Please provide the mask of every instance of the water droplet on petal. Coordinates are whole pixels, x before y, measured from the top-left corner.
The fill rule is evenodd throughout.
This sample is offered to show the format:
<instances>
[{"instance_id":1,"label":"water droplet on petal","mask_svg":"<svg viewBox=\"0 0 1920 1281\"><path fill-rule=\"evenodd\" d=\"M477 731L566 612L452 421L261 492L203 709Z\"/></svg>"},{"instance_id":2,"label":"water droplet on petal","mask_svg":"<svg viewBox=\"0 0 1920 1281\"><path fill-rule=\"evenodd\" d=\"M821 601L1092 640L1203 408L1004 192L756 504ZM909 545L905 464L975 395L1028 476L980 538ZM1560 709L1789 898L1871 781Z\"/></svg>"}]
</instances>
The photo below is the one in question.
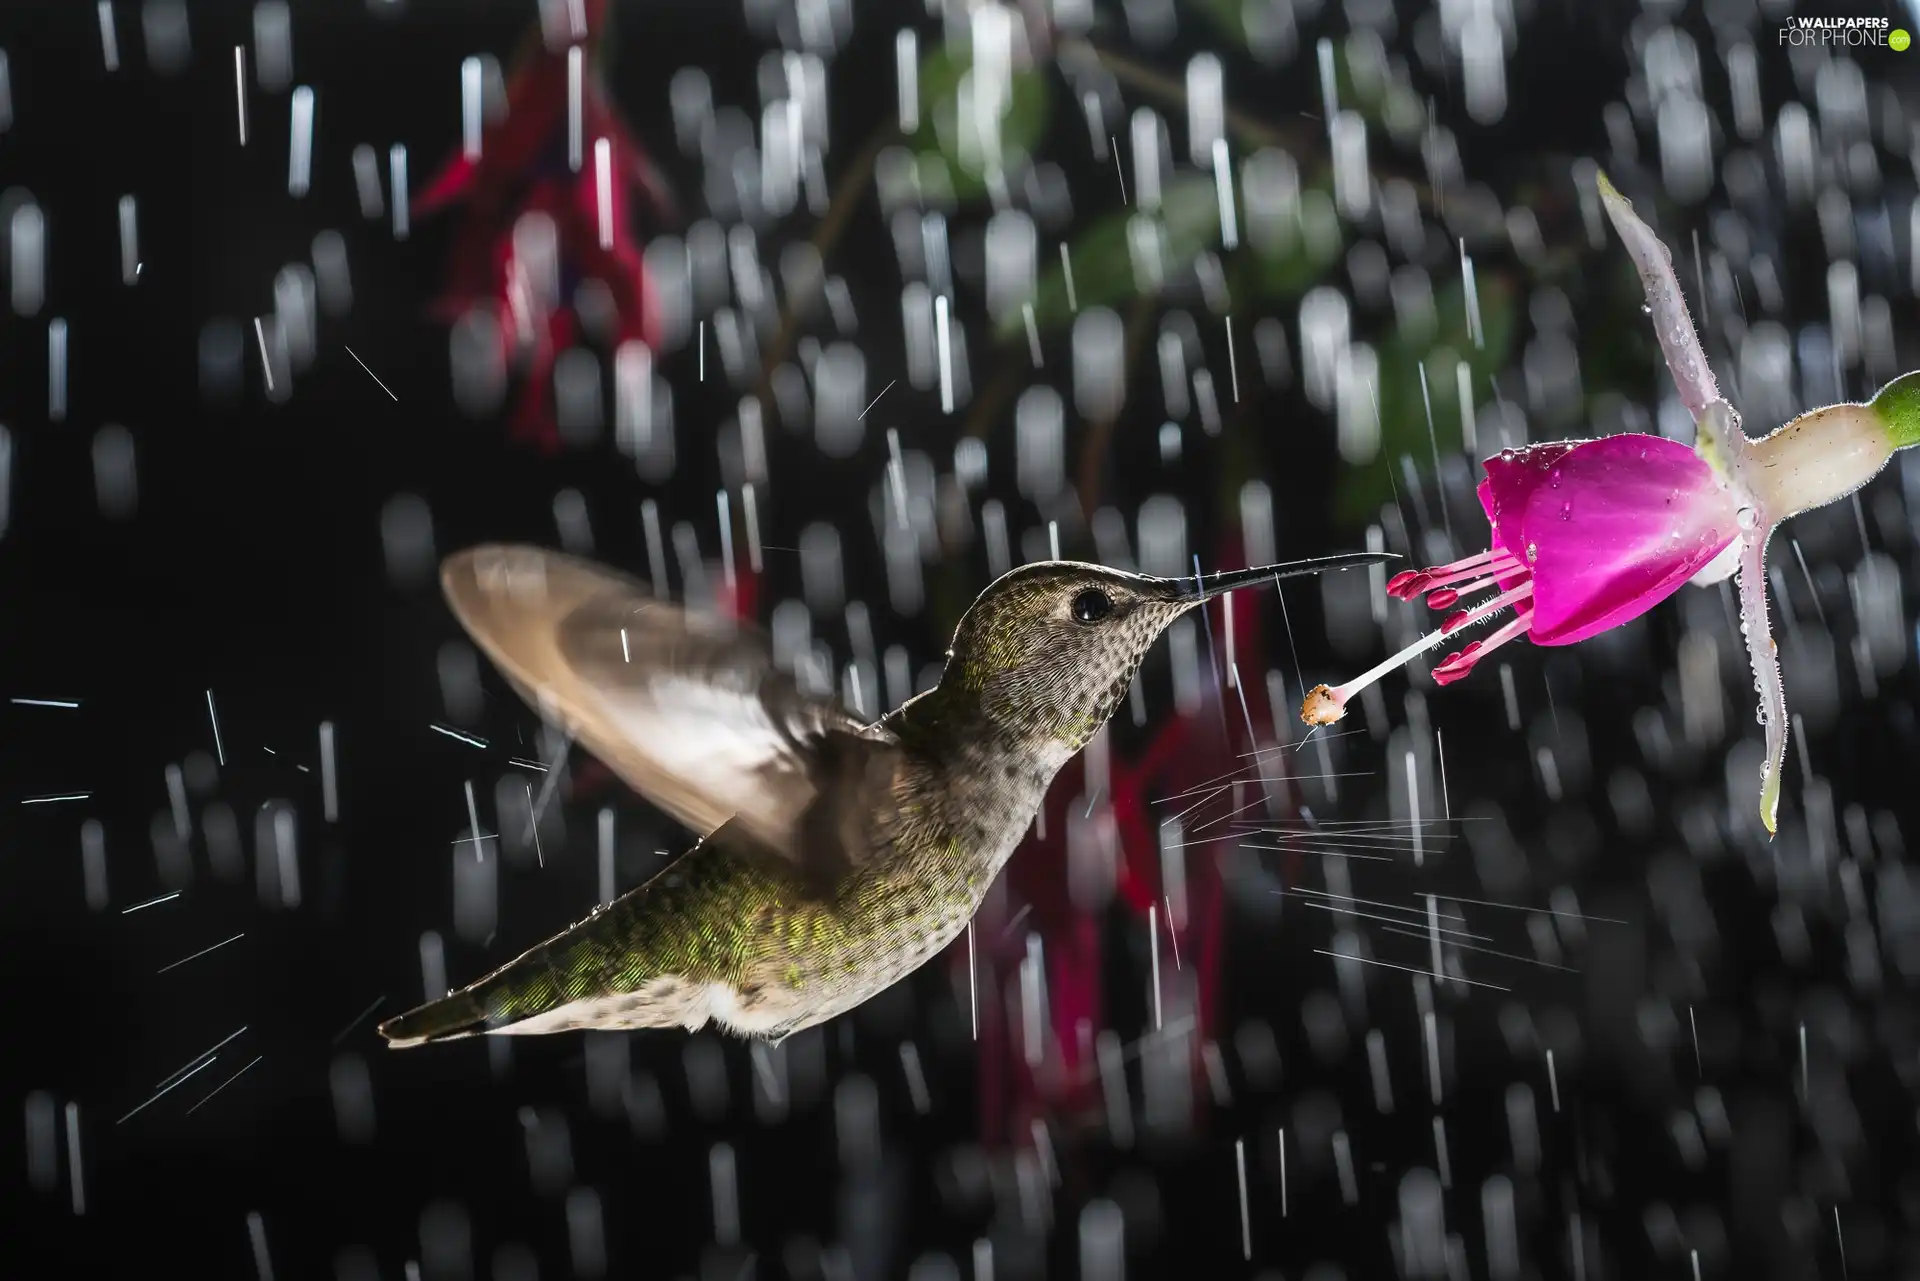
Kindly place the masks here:
<instances>
[{"instance_id":1,"label":"water droplet on petal","mask_svg":"<svg viewBox=\"0 0 1920 1281\"><path fill-rule=\"evenodd\" d=\"M1530 564L1536 562L1538 554L1537 543L1530 541L1526 547L1526 559Z\"/></svg>"},{"instance_id":2,"label":"water droplet on petal","mask_svg":"<svg viewBox=\"0 0 1920 1281\"><path fill-rule=\"evenodd\" d=\"M1737 521L1742 530L1751 530L1757 527L1758 521L1758 514L1753 508L1743 506L1737 510Z\"/></svg>"}]
</instances>

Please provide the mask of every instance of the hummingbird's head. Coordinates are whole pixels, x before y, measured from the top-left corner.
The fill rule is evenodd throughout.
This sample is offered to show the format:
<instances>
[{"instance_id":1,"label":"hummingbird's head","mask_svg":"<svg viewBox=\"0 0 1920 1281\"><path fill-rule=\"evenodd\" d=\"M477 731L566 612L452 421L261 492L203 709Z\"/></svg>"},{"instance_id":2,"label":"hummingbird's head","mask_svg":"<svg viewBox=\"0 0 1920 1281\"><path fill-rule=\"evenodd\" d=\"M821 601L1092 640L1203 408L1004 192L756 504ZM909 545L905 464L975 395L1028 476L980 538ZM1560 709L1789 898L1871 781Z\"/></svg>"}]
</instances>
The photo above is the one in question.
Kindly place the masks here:
<instances>
[{"instance_id":1,"label":"hummingbird's head","mask_svg":"<svg viewBox=\"0 0 1920 1281\"><path fill-rule=\"evenodd\" d=\"M1021 566L1000 577L983 591L959 622L941 682L972 694L990 719L1020 739L1056 746L1069 754L1085 745L1125 699L1134 676L1150 647L1172 622L1205 601L1232 589L1305 573L1372 563L1384 558L1375 554L1356 554L1180 579L1157 578L1080 562L1046 561Z\"/></svg>"}]
</instances>

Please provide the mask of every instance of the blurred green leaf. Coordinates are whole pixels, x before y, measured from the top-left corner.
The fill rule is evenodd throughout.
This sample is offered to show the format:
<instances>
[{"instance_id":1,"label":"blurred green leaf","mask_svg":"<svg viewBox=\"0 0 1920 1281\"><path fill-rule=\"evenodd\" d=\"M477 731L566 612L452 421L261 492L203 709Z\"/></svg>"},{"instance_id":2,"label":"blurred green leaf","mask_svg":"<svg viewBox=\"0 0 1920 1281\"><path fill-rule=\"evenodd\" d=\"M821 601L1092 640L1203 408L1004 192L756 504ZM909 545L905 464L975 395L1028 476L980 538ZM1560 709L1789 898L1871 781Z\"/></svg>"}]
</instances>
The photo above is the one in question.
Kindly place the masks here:
<instances>
[{"instance_id":1,"label":"blurred green leaf","mask_svg":"<svg viewBox=\"0 0 1920 1281\"><path fill-rule=\"evenodd\" d=\"M928 52L922 60L918 78L921 98L920 125L910 142L920 156L937 156L950 174L954 194L957 199L977 199L988 192L983 157L971 154L973 148L963 147L959 111L962 85L971 67L971 51L964 43L943 45ZM999 152L1003 169L1013 170L1044 136L1050 113L1050 87L1046 78L1037 67L1015 70L1010 77L1008 106L999 122Z\"/></svg>"},{"instance_id":2,"label":"blurred green leaf","mask_svg":"<svg viewBox=\"0 0 1920 1281\"><path fill-rule=\"evenodd\" d=\"M1324 173L1301 191L1299 217L1290 234L1279 244L1265 251L1248 242L1236 257L1236 277L1249 299L1266 302L1293 301L1322 279L1343 254L1345 230L1332 201L1330 176Z\"/></svg>"},{"instance_id":3,"label":"blurred green leaf","mask_svg":"<svg viewBox=\"0 0 1920 1281\"><path fill-rule=\"evenodd\" d=\"M1434 439L1443 455L1462 448L1455 367L1462 360L1469 368L1471 392L1477 404L1486 400L1488 380L1508 362L1519 322L1516 290L1505 277L1486 273L1477 281L1484 345L1477 348L1472 341L1462 285L1457 281L1440 290L1436 300L1437 330L1430 336L1415 335L1400 327L1379 346L1379 405L1381 440L1379 458L1362 468L1343 467L1338 487L1337 510L1341 520L1354 525L1371 520L1381 505L1391 499L1402 455L1411 455L1422 474L1431 474ZM1431 438L1420 378L1421 363L1426 362L1433 417Z\"/></svg>"},{"instance_id":4,"label":"blurred green leaf","mask_svg":"<svg viewBox=\"0 0 1920 1281\"><path fill-rule=\"evenodd\" d=\"M1623 252L1609 261L1594 262L1589 258L1579 264L1586 269L1581 282L1591 307L1598 312L1597 328L1611 337L1611 341L1582 343L1581 376L1583 389L1590 395L1609 390L1630 390L1644 397L1648 388L1670 389L1671 378L1645 304L1645 293L1637 272ZM1707 346L1709 366L1723 368L1725 346ZM1710 320L1705 332L1709 343L1717 335ZM1693 283L1690 277L1684 283L1693 298Z\"/></svg>"},{"instance_id":5,"label":"blurred green leaf","mask_svg":"<svg viewBox=\"0 0 1920 1281\"><path fill-rule=\"evenodd\" d=\"M1342 109L1357 112L1373 131L1382 130L1407 145L1426 125L1426 106L1414 91L1403 73L1396 75L1374 35L1355 33L1335 43L1335 75L1338 103ZM1315 84L1319 83L1316 63Z\"/></svg>"},{"instance_id":6,"label":"blurred green leaf","mask_svg":"<svg viewBox=\"0 0 1920 1281\"><path fill-rule=\"evenodd\" d=\"M1155 217L1130 207L1100 218L1074 240L1070 250L1076 300L1080 308L1118 305L1136 298L1139 292L1128 231L1135 219ZM1219 209L1212 179L1204 174L1186 173L1164 185L1158 221L1162 237L1162 261L1170 268L1189 262L1219 238ZM1067 291L1065 269L1056 258L1040 280L1033 300L1037 326L1044 335L1070 323L1074 314ZM1017 310L1002 318L997 335L1007 341L1024 333L1024 320Z\"/></svg>"},{"instance_id":7,"label":"blurred green leaf","mask_svg":"<svg viewBox=\"0 0 1920 1281\"><path fill-rule=\"evenodd\" d=\"M1341 254L1342 233L1323 183L1317 183L1302 193L1302 222L1288 241L1265 255L1246 243L1232 256L1230 271L1236 300L1269 301L1294 298L1322 277ZM1139 295L1129 236L1134 219L1149 216L1134 208L1114 212L1095 222L1071 244L1075 299L1080 307L1121 305ZM1192 172L1179 175L1164 186L1158 219L1162 238L1162 262L1176 269L1219 242L1219 204L1212 177ZM1044 336L1070 323L1074 313L1067 294L1065 269L1056 260L1041 277L1034 301L1036 325ZM1010 342L1024 333L1024 318L1016 311L1001 319L997 337Z\"/></svg>"},{"instance_id":8,"label":"blurred green leaf","mask_svg":"<svg viewBox=\"0 0 1920 1281\"><path fill-rule=\"evenodd\" d=\"M1195 0L1194 5L1214 28L1240 48L1245 48L1248 43L1244 18L1244 11L1247 0Z\"/></svg>"}]
</instances>

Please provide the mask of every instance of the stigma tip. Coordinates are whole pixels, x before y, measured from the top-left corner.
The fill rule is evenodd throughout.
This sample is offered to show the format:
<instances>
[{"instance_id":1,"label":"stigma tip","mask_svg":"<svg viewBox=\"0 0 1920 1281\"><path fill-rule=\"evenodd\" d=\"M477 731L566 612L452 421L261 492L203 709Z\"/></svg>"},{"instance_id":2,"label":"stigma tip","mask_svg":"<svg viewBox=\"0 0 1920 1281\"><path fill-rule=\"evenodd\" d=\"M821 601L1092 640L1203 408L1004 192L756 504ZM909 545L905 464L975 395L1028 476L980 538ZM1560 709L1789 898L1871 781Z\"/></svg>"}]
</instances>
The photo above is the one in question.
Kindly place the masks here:
<instances>
[{"instance_id":1,"label":"stigma tip","mask_svg":"<svg viewBox=\"0 0 1920 1281\"><path fill-rule=\"evenodd\" d=\"M1303 702L1301 710L1301 720L1308 725L1319 726L1333 724L1344 717L1346 710L1345 705L1326 684L1319 684L1310 691Z\"/></svg>"}]
</instances>

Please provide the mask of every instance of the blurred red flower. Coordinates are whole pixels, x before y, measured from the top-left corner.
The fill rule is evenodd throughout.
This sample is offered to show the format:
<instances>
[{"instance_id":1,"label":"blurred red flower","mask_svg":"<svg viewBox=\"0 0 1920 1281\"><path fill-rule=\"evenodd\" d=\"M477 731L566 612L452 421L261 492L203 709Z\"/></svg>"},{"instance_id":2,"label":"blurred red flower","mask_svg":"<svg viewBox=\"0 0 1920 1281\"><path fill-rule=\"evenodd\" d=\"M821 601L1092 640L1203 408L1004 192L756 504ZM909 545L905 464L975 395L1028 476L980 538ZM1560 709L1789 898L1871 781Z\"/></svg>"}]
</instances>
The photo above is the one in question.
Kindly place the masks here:
<instances>
[{"instance_id":1,"label":"blurred red flower","mask_svg":"<svg viewBox=\"0 0 1920 1281\"><path fill-rule=\"evenodd\" d=\"M451 255L447 284L435 311L449 322L478 307L497 314L505 359L526 358L525 376L514 418L514 434L553 449L559 440L550 389L555 360L581 333L581 323L570 304L580 284L598 279L609 290L614 312L613 341L657 342L660 321L641 246L634 238L631 224L634 202L659 214L671 208L668 196L645 151L622 122L591 69L590 52L605 30L606 0L583 0L581 38L580 145L575 156L570 139L569 47L533 40L508 81L505 117L483 129L478 158L457 151L415 201L423 216L458 204L464 210ZM530 214L552 220L559 291L548 298L516 251L515 228ZM603 192L596 148L606 143L608 190Z\"/></svg>"},{"instance_id":2,"label":"blurred red flower","mask_svg":"<svg viewBox=\"0 0 1920 1281\"><path fill-rule=\"evenodd\" d=\"M1257 797L1261 783L1249 753L1271 748L1274 722L1267 700L1259 607L1252 599L1233 611L1233 646L1247 706L1225 685L1226 611L1218 602L1205 607L1222 673L1194 710L1165 717L1136 755L1108 758L1103 795L1090 796L1089 753L1079 754L1057 775L1037 824L976 917L981 1128L985 1142L1016 1146L1032 1142L1034 1122L1058 1120L1071 1126L1105 1112L1095 1045L1101 1032L1114 1026L1105 1000L1110 973L1105 919L1074 902L1070 825L1110 813L1114 860L1113 900L1131 916L1143 936L1154 916L1167 1009L1162 1035L1183 1037L1196 1090L1206 1088L1202 1052L1218 1029L1225 907L1220 860L1233 854L1240 832L1229 823L1211 826L1212 837L1193 838L1204 824ZM1033 1054L1022 1026L1021 968L1028 958L1028 936L1037 936L1045 980L1046 1044ZM1179 883L1169 882L1162 856L1161 825L1187 809ZM1288 781L1275 776L1270 792L1276 805L1292 804ZM968 946L963 939L952 948L964 992ZM1190 985L1192 1006L1176 1015L1175 991ZM1226 546L1217 564L1239 564L1238 547ZM1223 784L1229 784L1204 808L1198 800ZM1149 994L1145 1035L1154 1035Z\"/></svg>"}]
</instances>

